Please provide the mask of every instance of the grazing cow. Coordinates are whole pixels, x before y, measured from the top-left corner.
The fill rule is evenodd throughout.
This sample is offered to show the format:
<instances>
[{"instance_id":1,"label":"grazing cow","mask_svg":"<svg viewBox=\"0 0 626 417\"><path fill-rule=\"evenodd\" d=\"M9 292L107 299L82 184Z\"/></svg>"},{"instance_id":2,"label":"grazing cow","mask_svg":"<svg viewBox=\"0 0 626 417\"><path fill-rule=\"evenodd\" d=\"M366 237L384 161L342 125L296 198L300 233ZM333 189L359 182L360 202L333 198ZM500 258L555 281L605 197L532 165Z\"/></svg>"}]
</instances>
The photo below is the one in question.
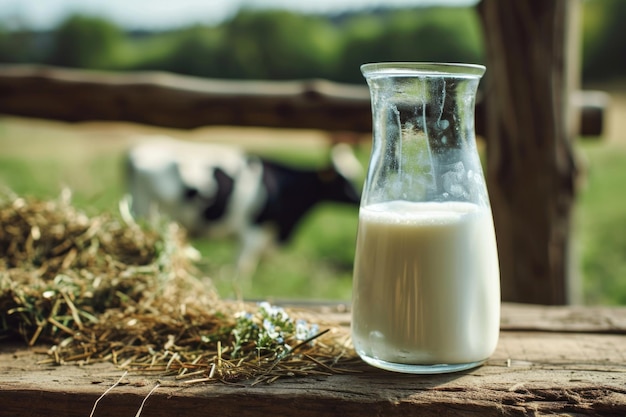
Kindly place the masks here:
<instances>
[{"instance_id":1,"label":"grazing cow","mask_svg":"<svg viewBox=\"0 0 626 417\"><path fill-rule=\"evenodd\" d=\"M236 147L215 144L177 141L172 139L162 138L141 142L130 150L128 157L128 184L133 215L145 217L156 211L179 223L195 236L221 237L234 236L240 240L240 250L237 262L238 273L244 277L252 275L263 252L274 244L287 242L297 224L309 210L322 201L358 204L361 196L354 185L361 175L362 168L349 147L345 145L335 145L331 151L332 164L321 169L299 169L248 154Z\"/></svg>"}]
</instances>

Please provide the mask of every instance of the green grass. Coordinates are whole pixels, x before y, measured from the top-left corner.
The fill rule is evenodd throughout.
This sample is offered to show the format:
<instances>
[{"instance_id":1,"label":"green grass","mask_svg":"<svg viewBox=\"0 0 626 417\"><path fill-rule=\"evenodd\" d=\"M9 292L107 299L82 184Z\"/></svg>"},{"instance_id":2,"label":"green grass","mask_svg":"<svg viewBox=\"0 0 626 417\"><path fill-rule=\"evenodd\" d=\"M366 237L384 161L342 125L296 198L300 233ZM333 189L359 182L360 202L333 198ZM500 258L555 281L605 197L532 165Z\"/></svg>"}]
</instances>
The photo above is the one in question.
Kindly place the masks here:
<instances>
[{"instance_id":1,"label":"green grass","mask_svg":"<svg viewBox=\"0 0 626 417\"><path fill-rule=\"evenodd\" d=\"M237 253L237 245L235 241L220 242L201 240L194 241L194 245L204 256L200 266L211 278L223 297L235 297L238 291L242 292L246 298L279 299L288 299L349 300L351 292L352 266L358 213L356 208L343 207L328 204L321 206L309 214L300 225L293 240L286 246L277 248L262 260L254 277L250 280L233 282L234 270L232 263Z\"/></svg>"},{"instance_id":2,"label":"green grass","mask_svg":"<svg viewBox=\"0 0 626 417\"><path fill-rule=\"evenodd\" d=\"M626 152L626 146L613 144L608 145L601 142L583 142L580 149L586 160L585 184L580 192L576 214L576 241L582 277L582 287L583 301L588 304L626 305Z\"/></svg>"},{"instance_id":3,"label":"green grass","mask_svg":"<svg viewBox=\"0 0 626 417\"><path fill-rule=\"evenodd\" d=\"M0 187L4 186L21 195L31 195L43 198L56 198L64 185L74 191L74 204L92 214L101 211L115 211L123 193L122 164L123 153L138 127L124 125L114 128L103 125L69 125L0 117ZM303 220L290 244L276 250L264 259L252 281L233 283L233 265L238 245L233 241L196 240L192 243L204 255L199 267L214 283L223 297L233 297L237 287L247 299L280 299L293 298L349 300L351 291L351 273L357 222L357 208L335 205L322 205ZM577 147L585 162L585 185L579 193L574 225L574 244L577 253L576 266L582 274L582 299L585 304L626 304L626 145L603 141L581 141ZM288 143L299 145L288 150L270 143L267 131L249 139L254 148L261 149L260 143L266 144L267 153L306 165L315 165L324 159L325 153L321 147L302 146L297 137ZM365 148L360 155L362 160L368 158Z\"/></svg>"}]
</instances>

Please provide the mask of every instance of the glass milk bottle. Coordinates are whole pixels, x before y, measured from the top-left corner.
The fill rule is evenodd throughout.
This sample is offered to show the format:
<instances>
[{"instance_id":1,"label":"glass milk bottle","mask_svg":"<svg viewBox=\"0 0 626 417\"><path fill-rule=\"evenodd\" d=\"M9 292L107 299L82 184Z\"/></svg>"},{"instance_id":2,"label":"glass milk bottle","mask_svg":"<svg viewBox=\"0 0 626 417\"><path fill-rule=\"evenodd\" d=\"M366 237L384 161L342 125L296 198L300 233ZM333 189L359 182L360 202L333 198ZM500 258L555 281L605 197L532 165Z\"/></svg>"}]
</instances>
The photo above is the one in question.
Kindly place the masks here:
<instances>
[{"instance_id":1,"label":"glass milk bottle","mask_svg":"<svg viewBox=\"0 0 626 417\"><path fill-rule=\"evenodd\" d=\"M495 350L499 334L500 292L498 258L491 209L474 133L474 113L476 90L485 67L477 65L426 63L372 63L361 66L371 94L373 119L372 149L360 207L354 271L352 313L352 339L357 352L366 363L388 370L409 373L441 373L465 370L482 364Z\"/></svg>"}]
</instances>

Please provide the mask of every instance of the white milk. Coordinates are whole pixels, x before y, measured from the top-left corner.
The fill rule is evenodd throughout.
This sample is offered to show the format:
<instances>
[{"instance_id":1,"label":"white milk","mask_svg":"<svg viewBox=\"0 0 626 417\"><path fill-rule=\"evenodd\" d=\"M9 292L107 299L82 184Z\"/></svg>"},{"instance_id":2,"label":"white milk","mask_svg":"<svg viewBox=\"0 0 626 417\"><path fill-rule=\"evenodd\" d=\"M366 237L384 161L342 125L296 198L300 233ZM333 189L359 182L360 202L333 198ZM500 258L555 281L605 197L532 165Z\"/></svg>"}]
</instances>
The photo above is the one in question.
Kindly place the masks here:
<instances>
[{"instance_id":1,"label":"white milk","mask_svg":"<svg viewBox=\"0 0 626 417\"><path fill-rule=\"evenodd\" d=\"M353 343L358 353L365 359L401 364L425 365L440 364L461 364L485 360L494 352L498 340L500 303L499 271L495 235L490 211L470 203L415 203L401 200L361 207L355 260L352 331Z\"/></svg>"}]
</instances>

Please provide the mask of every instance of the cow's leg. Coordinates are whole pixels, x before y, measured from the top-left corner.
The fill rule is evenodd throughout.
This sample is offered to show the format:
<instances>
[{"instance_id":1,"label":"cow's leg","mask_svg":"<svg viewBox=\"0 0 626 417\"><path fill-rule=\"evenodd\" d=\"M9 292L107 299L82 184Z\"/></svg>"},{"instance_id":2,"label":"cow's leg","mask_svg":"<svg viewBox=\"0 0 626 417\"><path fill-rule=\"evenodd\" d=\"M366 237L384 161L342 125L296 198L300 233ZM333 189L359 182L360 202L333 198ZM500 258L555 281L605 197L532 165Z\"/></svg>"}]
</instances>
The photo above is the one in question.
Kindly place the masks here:
<instances>
[{"instance_id":1,"label":"cow's leg","mask_svg":"<svg viewBox=\"0 0 626 417\"><path fill-rule=\"evenodd\" d=\"M256 270L260 260L263 255L269 248L273 247L275 238L275 233L271 228L259 226L249 227L240 237L241 245L237 261L237 265L235 285L239 287L239 293L243 283L248 285Z\"/></svg>"}]
</instances>

